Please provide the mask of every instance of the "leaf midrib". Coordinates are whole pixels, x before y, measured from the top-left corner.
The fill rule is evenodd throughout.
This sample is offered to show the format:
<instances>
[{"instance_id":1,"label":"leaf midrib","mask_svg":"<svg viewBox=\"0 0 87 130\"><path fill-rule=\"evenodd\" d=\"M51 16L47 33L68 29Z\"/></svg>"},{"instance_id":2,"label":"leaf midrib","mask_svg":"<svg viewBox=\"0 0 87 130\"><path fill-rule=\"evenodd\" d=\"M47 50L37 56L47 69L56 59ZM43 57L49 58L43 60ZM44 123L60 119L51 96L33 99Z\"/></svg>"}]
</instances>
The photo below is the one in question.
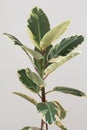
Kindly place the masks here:
<instances>
[{"instance_id":1,"label":"leaf midrib","mask_svg":"<svg viewBox=\"0 0 87 130\"><path fill-rule=\"evenodd\" d=\"M48 104L46 103L49 111L48 111L50 115L51 118L52 116L52 112ZM51 119L50 117L51 121L52 123L53 121L52 117Z\"/></svg>"},{"instance_id":2,"label":"leaf midrib","mask_svg":"<svg viewBox=\"0 0 87 130\"><path fill-rule=\"evenodd\" d=\"M74 42L76 39L73 40L72 38L72 41L70 41L66 44L63 43L62 46L60 42L60 46L57 48L60 48L57 53L58 54L66 47L70 44L72 43L70 42ZM55 57L55 56L54 55L54 57Z\"/></svg>"},{"instance_id":3,"label":"leaf midrib","mask_svg":"<svg viewBox=\"0 0 87 130\"><path fill-rule=\"evenodd\" d=\"M38 32L39 42L40 44L41 37L41 33L40 26L39 17L37 16L38 28Z\"/></svg>"}]
</instances>

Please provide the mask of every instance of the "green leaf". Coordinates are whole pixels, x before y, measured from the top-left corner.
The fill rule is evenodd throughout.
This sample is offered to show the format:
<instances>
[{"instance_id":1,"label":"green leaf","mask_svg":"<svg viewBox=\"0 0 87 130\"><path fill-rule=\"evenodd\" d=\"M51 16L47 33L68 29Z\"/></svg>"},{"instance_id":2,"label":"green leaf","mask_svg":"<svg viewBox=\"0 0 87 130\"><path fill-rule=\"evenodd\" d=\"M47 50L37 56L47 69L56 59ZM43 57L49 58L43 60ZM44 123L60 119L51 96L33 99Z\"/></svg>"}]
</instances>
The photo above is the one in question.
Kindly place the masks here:
<instances>
[{"instance_id":1,"label":"green leaf","mask_svg":"<svg viewBox=\"0 0 87 130\"><path fill-rule=\"evenodd\" d=\"M42 130L40 128L34 127L24 127L24 128L20 130Z\"/></svg>"},{"instance_id":2,"label":"green leaf","mask_svg":"<svg viewBox=\"0 0 87 130\"><path fill-rule=\"evenodd\" d=\"M36 105L37 109L41 116L43 120L49 124L53 124L54 123L59 119L63 117L64 117L64 115L62 116L61 117L62 111L63 110L65 109L61 109L60 105L58 105L60 104L55 101L52 102L47 102L39 103Z\"/></svg>"},{"instance_id":3,"label":"green leaf","mask_svg":"<svg viewBox=\"0 0 87 130\"><path fill-rule=\"evenodd\" d=\"M72 88L60 86L56 87L52 90L54 91L63 92L61 93L71 94L77 96L81 96L79 97L84 96L86 96L85 93L79 90Z\"/></svg>"},{"instance_id":4,"label":"green leaf","mask_svg":"<svg viewBox=\"0 0 87 130\"><path fill-rule=\"evenodd\" d=\"M39 86L41 88L45 86L46 84L42 78L37 74L34 72L33 72L28 68L27 67L26 72L27 76L36 84L38 85L36 86Z\"/></svg>"},{"instance_id":5,"label":"green leaf","mask_svg":"<svg viewBox=\"0 0 87 130\"><path fill-rule=\"evenodd\" d=\"M38 59L42 59L43 57L40 53L33 50L23 45L17 38L10 34L4 33L6 35L12 40L14 41L14 44L20 46L26 53L29 57L31 61L31 59L29 55L30 53L34 58Z\"/></svg>"},{"instance_id":6,"label":"green leaf","mask_svg":"<svg viewBox=\"0 0 87 130\"><path fill-rule=\"evenodd\" d=\"M25 69L22 69L18 71L19 76L19 80L30 90L36 93L38 93L40 91L40 87L39 86L38 87L36 83L32 81L32 78L31 80L27 74Z\"/></svg>"},{"instance_id":7,"label":"green leaf","mask_svg":"<svg viewBox=\"0 0 87 130\"><path fill-rule=\"evenodd\" d=\"M43 59L39 59L33 58L34 66L35 70L39 73L39 76L42 71L42 68L41 63L44 58L44 54L43 56ZM37 52L41 53L39 49L35 47L34 50Z\"/></svg>"},{"instance_id":8,"label":"green leaf","mask_svg":"<svg viewBox=\"0 0 87 130\"><path fill-rule=\"evenodd\" d=\"M39 74L40 74L42 70L41 65L41 60L39 60L35 58L34 59L34 67Z\"/></svg>"},{"instance_id":9,"label":"green leaf","mask_svg":"<svg viewBox=\"0 0 87 130\"><path fill-rule=\"evenodd\" d=\"M50 45L45 51L43 58L44 66L45 69L48 64L47 65L48 62L48 58L47 60L48 54L52 48L54 46Z\"/></svg>"},{"instance_id":10,"label":"green leaf","mask_svg":"<svg viewBox=\"0 0 87 130\"><path fill-rule=\"evenodd\" d=\"M37 101L31 97L26 95L22 93L16 92L12 92L15 94L25 99L35 105L37 105Z\"/></svg>"},{"instance_id":11,"label":"green leaf","mask_svg":"<svg viewBox=\"0 0 87 130\"><path fill-rule=\"evenodd\" d=\"M40 46L43 50L47 48L50 44L56 40L65 32L67 28L70 23L70 21L66 21L64 22L59 25L58 25L54 28L45 34L40 43Z\"/></svg>"},{"instance_id":12,"label":"green leaf","mask_svg":"<svg viewBox=\"0 0 87 130\"><path fill-rule=\"evenodd\" d=\"M48 59L55 58L59 56L64 56L68 54L69 53L74 49L80 44L83 42L84 38L84 37L80 35L81 36L74 35L76 36L67 37L69 38L64 38L60 43L60 44L55 45L50 51L48 54L47 60Z\"/></svg>"},{"instance_id":13,"label":"green leaf","mask_svg":"<svg viewBox=\"0 0 87 130\"><path fill-rule=\"evenodd\" d=\"M42 71L42 67L44 69L46 68L48 64L47 65L48 60L47 62L47 57L48 53L52 47L52 45L50 45L45 51L43 54L43 59L41 59L41 60L39 60L35 58L34 59L34 65L36 66L34 66L36 70L40 75ZM35 50L36 51L38 52L39 51L36 47ZM42 61L43 60L43 67L41 64Z\"/></svg>"},{"instance_id":14,"label":"green leaf","mask_svg":"<svg viewBox=\"0 0 87 130\"><path fill-rule=\"evenodd\" d=\"M81 51L73 51L68 54L69 55L63 56L59 56L58 58L54 58L50 60L49 59L49 63L53 63L47 67L44 72L45 72L45 75L48 75L54 71L59 67L72 58L81 53L79 52Z\"/></svg>"},{"instance_id":15,"label":"green leaf","mask_svg":"<svg viewBox=\"0 0 87 130\"><path fill-rule=\"evenodd\" d=\"M42 38L50 29L50 25L47 17L45 13L44 13L42 9L36 7L34 8L33 8L29 18L28 20L28 24L29 34L32 41L36 47L40 50L41 49L40 46L40 42Z\"/></svg>"}]
</instances>

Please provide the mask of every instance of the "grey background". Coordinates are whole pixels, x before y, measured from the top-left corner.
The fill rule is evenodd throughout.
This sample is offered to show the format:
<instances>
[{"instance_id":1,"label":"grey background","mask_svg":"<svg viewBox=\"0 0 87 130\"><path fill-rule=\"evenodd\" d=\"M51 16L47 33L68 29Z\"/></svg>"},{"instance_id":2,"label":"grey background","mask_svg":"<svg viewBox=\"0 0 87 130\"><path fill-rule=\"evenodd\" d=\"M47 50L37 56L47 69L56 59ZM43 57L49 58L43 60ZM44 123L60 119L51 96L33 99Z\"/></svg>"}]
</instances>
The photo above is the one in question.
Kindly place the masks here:
<instances>
[{"instance_id":1,"label":"grey background","mask_svg":"<svg viewBox=\"0 0 87 130\"><path fill-rule=\"evenodd\" d=\"M78 50L82 50L82 53L62 66L56 71L47 78L47 87L46 89L48 90L58 85L63 85L73 87L77 89L79 89L87 93L87 38L87 4L86 0L71 0L65 0L67 1L61 0L6 0L0 0L0 130L20 130L22 127L27 126L35 126L39 127L40 125L40 119L35 108L34 108L32 104L29 103L25 100L11 93L15 91L23 92L32 96L38 99L36 95L31 93L27 91L19 81L17 75L17 70L23 68L29 67L33 70L32 66L27 57L22 50L18 47L13 45L12 41L10 40L5 36L3 36L3 33L6 32L14 35L19 38L19 40L23 42L23 43L33 49L33 45L32 45L27 32L27 20L30 12L33 7L37 6L43 9L44 11L47 15L49 19L51 26L52 27L53 27L62 22L66 20L71 20L71 24L66 32L60 39L61 40L62 38L77 34L82 34L85 38L84 43L80 46L79 46ZM67 116L66 117L63 121L68 130L86 130L87 124L87 98L81 98L73 96L66 95L59 93L52 93L52 96L50 93L48 98L49 101L55 99L61 102L62 106L63 105L67 112ZM49 126L49 130L58 129L55 125Z\"/></svg>"}]
</instances>

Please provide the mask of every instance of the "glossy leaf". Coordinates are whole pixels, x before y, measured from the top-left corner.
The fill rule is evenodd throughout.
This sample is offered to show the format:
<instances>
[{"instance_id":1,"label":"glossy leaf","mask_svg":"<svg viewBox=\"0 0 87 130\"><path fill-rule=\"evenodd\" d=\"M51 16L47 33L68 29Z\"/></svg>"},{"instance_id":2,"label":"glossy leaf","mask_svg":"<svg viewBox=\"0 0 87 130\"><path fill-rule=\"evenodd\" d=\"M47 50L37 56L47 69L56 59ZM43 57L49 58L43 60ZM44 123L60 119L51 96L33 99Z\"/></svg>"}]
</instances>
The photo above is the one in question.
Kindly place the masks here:
<instances>
[{"instance_id":1,"label":"glossy leaf","mask_svg":"<svg viewBox=\"0 0 87 130\"><path fill-rule=\"evenodd\" d=\"M72 58L81 53L79 52L81 51L76 51L72 52L65 56L59 56L61 57L51 59L49 62L52 63L52 64L48 66L45 70L45 75L47 75L51 73L57 69L59 67Z\"/></svg>"},{"instance_id":2,"label":"glossy leaf","mask_svg":"<svg viewBox=\"0 0 87 130\"><path fill-rule=\"evenodd\" d=\"M72 94L73 95L83 97L81 96L86 96L85 93L79 90L72 88L60 86L56 87L52 90L55 91L56 91L68 94Z\"/></svg>"},{"instance_id":3,"label":"glossy leaf","mask_svg":"<svg viewBox=\"0 0 87 130\"><path fill-rule=\"evenodd\" d=\"M24 127L24 128L20 130L42 130L40 128L34 127Z\"/></svg>"},{"instance_id":4,"label":"glossy leaf","mask_svg":"<svg viewBox=\"0 0 87 130\"><path fill-rule=\"evenodd\" d=\"M19 92L12 92L15 94L25 99L35 105L37 105L37 101L31 97Z\"/></svg>"},{"instance_id":5,"label":"glossy leaf","mask_svg":"<svg viewBox=\"0 0 87 130\"><path fill-rule=\"evenodd\" d=\"M66 21L64 22L59 25L58 25L54 28L45 34L40 43L40 46L43 50L47 48L50 44L56 40L65 32L67 28L70 23L70 21Z\"/></svg>"},{"instance_id":6,"label":"glossy leaf","mask_svg":"<svg viewBox=\"0 0 87 130\"><path fill-rule=\"evenodd\" d=\"M49 124L53 124L54 123L60 118L64 118L65 117L64 112L62 117L62 111L66 112L65 111L61 106L60 108L60 104L55 101L52 102L48 102L38 103L36 107L37 107L37 109L40 114L42 119Z\"/></svg>"},{"instance_id":7,"label":"glossy leaf","mask_svg":"<svg viewBox=\"0 0 87 130\"><path fill-rule=\"evenodd\" d=\"M43 11L42 9L36 7L32 9L32 11L28 20L28 24L29 34L32 41L37 48L40 49L40 42L42 38L50 29L50 25L48 19L46 15Z\"/></svg>"},{"instance_id":8,"label":"glossy leaf","mask_svg":"<svg viewBox=\"0 0 87 130\"><path fill-rule=\"evenodd\" d=\"M22 69L18 71L19 79L26 87L27 88L32 91L36 93L38 93L40 91L40 87L39 86L38 87L36 83L31 80L33 79L30 79L30 78L27 74L25 69Z\"/></svg>"},{"instance_id":9,"label":"glossy leaf","mask_svg":"<svg viewBox=\"0 0 87 130\"><path fill-rule=\"evenodd\" d=\"M34 58L38 59L42 59L43 57L40 53L33 50L23 45L17 38L10 34L4 33L6 35L15 42L14 43L14 44L20 46L27 54L28 56L29 52Z\"/></svg>"},{"instance_id":10,"label":"glossy leaf","mask_svg":"<svg viewBox=\"0 0 87 130\"><path fill-rule=\"evenodd\" d=\"M36 86L39 86L41 88L45 86L46 85L44 81L39 75L34 72L33 72L28 68L27 67L26 72L27 76L36 84L38 85Z\"/></svg>"},{"instance_id":11,"label":"glossy leaf","mask_svg":"<svg viewBox=\"0 0 87 130\"><path fill-rule=\"evenodd\" d=\"M69 53L79 45L83 42L84 38L84 37L80 35L81 36L76 35L75 36L67 37L69 38L64 38L60 43L56 45L52 48L51 49L48 54L47 58L48 60L54 58L58 57L59 56L64 56L68 54Z\"/></svg>"}]
</instances>

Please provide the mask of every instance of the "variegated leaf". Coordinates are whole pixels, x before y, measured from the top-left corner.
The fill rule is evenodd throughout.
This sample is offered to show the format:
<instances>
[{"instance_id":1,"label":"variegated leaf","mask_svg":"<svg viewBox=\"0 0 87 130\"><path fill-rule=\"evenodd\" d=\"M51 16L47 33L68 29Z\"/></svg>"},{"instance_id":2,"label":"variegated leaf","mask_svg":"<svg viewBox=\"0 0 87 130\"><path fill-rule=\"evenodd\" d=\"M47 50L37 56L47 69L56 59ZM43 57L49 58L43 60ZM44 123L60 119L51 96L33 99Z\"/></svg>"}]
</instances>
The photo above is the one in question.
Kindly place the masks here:
<instances>
[{"instance_id":1,"label":"variegated leaf","mask_svg":"<svg viewBox=\"0 0 87 130\"><path fill-rule=\"evenodd\" d=\"M59 87L54 87L53 90L54 91L60 92L73 95L76 96L81 96L79 97L86 96L85 93L79 90L72 88L61 86L57 86Z\"/></svg>"},{"instance_id":2,"label":"variegated leaf","mask_svg":"<svg viewBox=\"0 0 87 130\"><path fill-rule=\"evenodd\" d=\"M12 92L15 94L25 99L35 105L37 105L37 101L31 97L19 92Z\"/></svg>"},{"instance_id":3,"label":"variegated leaf","mask_svg":"<svg viewBox=\"0 0 87 130\"><path fill-rule=\"evenodd\" d=\"M60 113L59 117L61 120L65 118L66 116L66 111L61 105L58 101L53 102L56 104L54 105L58 105L56 106L60 109Z\"/></svg>"},{"instance_id":4,"label":"variegated leaf","mask_svg":"<svg viewBox=\"0 0 87 130\"><path fill-rule=\"evenodd\" d=\"M25 46L21 46L25 51L26 49L26 52L31 54L34 58L39 59L39 60L43 58L43 56L38 52L29 48Z\"/></svg>"},{"instance_id":5,"label":"variegated leaf","mask_svg":"<svg viewBox=\"0 0 87 130\"><path fill-rule=\"evenodd\" d=\"M53 58L53 59L49 60L50 63L52 63L51 65L49 65L45 70L44 72L45 72L45 75L47 75L53 72L54 71L59 67L66 62L77 55L80 54L80 51L75 51L68 54L68 55L65 56L61 56L57 58ZM52 62L53 62L53 63Z\"/></svg>"},{"instance_id":6,"label":"variegated leaf","mask_svg":"<svg viewBox=\"0 0 87 130\"><path fill-rule=\"evenodd\" d=\"M49 60L53 58L55 58L59 56L65 56L69 53L79 45L83 42L84 38L82 35L78 35L80 36L76 35L74 36L70 36L72 37L65 38L58 44L57 44L53 47L52 47L47 56L48 61Z\"/></svg>"},{"instance_id":7,"label":"variegated leaf","mask_svg":"<svg viewBox=\"0 0 87 130\"><path fill-rule=\"evenodd\" d=\"M37 109L40 114L42 119L49 124L53 124L59 119L61 119L65 117L66 113L65 111L60 105L57 101L52 101L54 102L47 102L39 103L36 105ZM64 110L64 114L63 112Z\"/></svg>"},{"instance_id":8,"label":"variegated leaf","mask_svg":"<svg viewBox=\"0 0 87 130\"><path fill-rule=\"evenodd\" d=\"M56 40L65 32L67 28L70 23L70 21L66 21L62 23L61 24L56 26L56 27L52 29L48 32L45 34L40 43L40 46L43 50L47 48L50 44Z\"/></svg>"},{"instance_id":9,"label":"variegated leaf","mask_svg":"<svg viewBox=\"0 0 87 130\"><path fill-rule=\"evenodd\" d=\"M23 45L17 38L10 34L4 33L6 35L15 42L14 43L14 44L20 46L26 53L29 57L31 61L31 59L29 55L30 53L34 58L38 59L42 59L43 57L40 53L29 48Z\"/></svg>"},{"instance_id":10,"label":"variegated leaf","mask_svg":"<svg viewBox=\"0 0 87 130\"><path fill-rule=\"evenodd\" d=\"M32 41L35 46L36 47L40 50L41 49L40 46L40 42L43 36L50 30L50 26L49 21L46 15L43 11L42 9L36 7L32 9L30 16L28 20L28 30L29 28L28 32L29 30L29 35Z\"/></svg>"},{"instance_id":11,"label":"variegated leaf","mask_svg":"<svg viewBox=\"0 0 87 130\"><path fill-rule=\"evenodd\" d=\"M20 69L22 70L18 70L19 79L26 87L27 88L33 92L38 93L39 93L40 89L40 87L34 82L33 82L32 78L31 80L27 74L25 69Z\"/></svg>"},{"instance_id":12,"label":"variegated leaf","mask_svg":"<svg viewBox=\"0 0 87 130\"><path fill-rule=\"evenodd\" d=\"M41 88L45 86L46 84L42 78L37 74L34 72L33 72L28 68L27 67L26 72L27 76L36 84L38 85L36 86L39 86Z\"/></svg>"},{"instance_id":13,"label":"variegated leaf","mask_svg":"<svg viewBox=\"0 0 87 130\"><path fill-rule=\"evenodd\" d=\"M65 126L60 122L62 121L57 121L55 124L62 130L67 130L67 128L65 128Z\"/></svg>"}]
</instances>

